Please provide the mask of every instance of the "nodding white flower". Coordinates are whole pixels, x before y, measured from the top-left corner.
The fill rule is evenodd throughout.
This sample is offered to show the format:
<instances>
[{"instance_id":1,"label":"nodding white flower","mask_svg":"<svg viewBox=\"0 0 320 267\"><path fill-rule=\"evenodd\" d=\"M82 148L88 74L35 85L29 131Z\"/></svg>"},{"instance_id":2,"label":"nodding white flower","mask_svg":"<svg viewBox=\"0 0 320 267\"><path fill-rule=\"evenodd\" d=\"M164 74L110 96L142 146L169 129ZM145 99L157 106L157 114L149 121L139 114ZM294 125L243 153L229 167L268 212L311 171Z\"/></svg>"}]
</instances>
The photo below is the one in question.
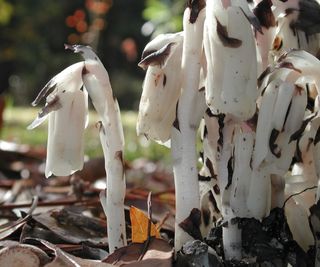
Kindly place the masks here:
<instances>
[{"instance_id":1,"label":"nodding white flower","mask_svg":"<svg viewBox=\"0 0 320 267\"><path fill-rule=\"evenodd\" d=\"M63 176L69 175L78 170L82 169L84 157L84 145L83 136L86 125L88 104L87 106L87 94L81 88L83 84L82 79L82 71L84 67L84 62L79 62L67 68L51 79L41 91L33 103L33 105L37 105L41 100L46 97L46 103L43 109L39 112L38 116L27 129L32 129L38 126L49 116L49 121L46 165L45 174L47 178L52 175Z\"/></svg>"},{"instance_id":2,"label":"nodding white flower","mask_svg":"<svg viewBox=\"0 0 320 267\"><path fill-rule=\"evenodd\" d=\"M290 137L295 131L299 129L302 123L307 102L307 94L305 89L299 86L277 79L269 83L262 95L257 124L255 147L253 157L253 167L256 168L268 164L272 164L273 173L276 174L282 175L288 171L295 149L295 142L289 143Z\"/></svg>"},{"instance_id":3,"label":"nodding white flower","mask_svg":"<svg viewBox=\"0 0 320 267\"><path fill-rule=\"evenodd\" d=\"M81 45L67 46L66 47L76 53L80 53L85 60L82 75L84 85L100 118L100 123L99 134L105 160L105 165L107 177L107 192L106 203L103 203L106 214L108 225L107 230L108 234L109 250L111 252L120 247L125 246L127 242L126 237L124 212L125 182L123 152L124 148L124 139L119 106L113 92L107 71L98 57L90 47Z\"/></svg>"},{"instance_id":4,"label":"nodding white flower","mask_svg":"<svg viewBox=\"0 0 320 267\"><path fill-rule=\"evenodd\" d=\"M250 118L254 115L256 108L256 99L258 95L256 87L257 67L256 52L256 48L252 30L249 22L241 7L231 5L226 8L222 5L220 1L207 1L207 11L204 34L204 45L207 62L206 102L214 114L220 113L231 114L242 120L246 120Z\"/></svg>"},{"instance_id":5,"label":"nodding white flower","mask_svg":"<svg viewBox=\"0 0 320 267\"><path fill-rule=\"evenodd\" d=\"M99 131L100 139L103 148L107 178L107 203L102 203L106 211L108 220L108 231L109 249L111 253L117 248L126 245L126 239L124 211L125 184L123 154L124 140L119 108L118 103L113 93L107 72L100 60L90 47L79 45L65 45L66 48L82 55L85 61L77 63L69 67L50 80L47 85L43 88L32 105L38 104L40 100L46 96L46 104L36 119L28 128L33 129L43 122L48 115L49 117L49 127L46 172L47 177L52 174L59 175L69 175L83 167L83 152L84 140L83 136L86 123L88 105L87 102L87 95L89 94L95 108L101 119ZM85 90L79 90L84 86Z\"/></svg>"},{"instance_id":6,"label":"nodding white flower","mask_svg":"<svg viewBox=\"0 0 320 267\"><path fill-rule=\"evenodd\" d=\"M319 136L320 118L318 112L317 112L306 117L300 129L294 134L293 138L298 139L297 144L296 157L295 155L296 162L293 166L291 175L286 177L285 195L292 196L290 200L288 200L285 207L285 211L288 223L289 226L294 238L303 249L307 251L311 245L314 245L314 240L309 223L310 207L319 201L319 189L308 190L300 194L303 190L317 186L319 183L319 144L318 146Z\"/></svg>"},{"instance_id":7,"label":"nodding white flower","mask_svg":"<svg viewBox=\"0 0 320 267\"><path fill-rule=\"evenodd\" d=\"M183 33L178 33L174 34L163 34L158 36L147 45L144 50L142 55L142 59L139 66L147 70L143 85L143 89L139 106L139 110L137 122L137 134L140 135L142 134L154 140L165 142L169 140L172 126L175 119L177 102L180 95L181 87L181 64L183 40Z\"/></svg>"},{"instance_id":8,"label":"nodding white flower","mask_svg":"<svg viewBox=\"0 0 320 267\"><path fill-rule=\"evenodd\" d=\"M276 63L275 67L267 69L268 74L262 82L261 100L259 102L259 115L257 129L257 134L253 160L253 166L256 168L262 164L264 160L269 163L273 162L273 167L272 171L276 174L283 175L288 169L295 150L296 139L292 139L292 135L301 127L307 105L308 94L307 89L307 83L314 84L318 92L320 84L318 75L319 61L313 56L306 52L298 50L293 50L281 56Z\"/></svg>"}]
</instances>

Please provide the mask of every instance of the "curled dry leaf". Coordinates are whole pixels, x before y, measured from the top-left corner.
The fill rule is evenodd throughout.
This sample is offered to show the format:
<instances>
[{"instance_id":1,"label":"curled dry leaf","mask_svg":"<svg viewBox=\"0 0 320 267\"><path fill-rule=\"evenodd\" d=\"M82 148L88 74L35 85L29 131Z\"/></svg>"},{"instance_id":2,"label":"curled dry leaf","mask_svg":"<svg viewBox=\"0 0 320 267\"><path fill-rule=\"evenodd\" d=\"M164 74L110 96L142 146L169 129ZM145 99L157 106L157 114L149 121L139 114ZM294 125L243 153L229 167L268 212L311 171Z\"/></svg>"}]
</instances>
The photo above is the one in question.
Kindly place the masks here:
<instances>
[{"instance_id":1,"label":"curled dry leaf","mask_svg":"<svg viewBox=\"0 0 320 267\"><path fill-rule=\"evenodd\" d=\"M48 228L60 238L66 242L74 244L78 244L83 242L87 242L92 244L96 244L107 243L106 230L106 226L105 222L85 216L81 214L66 210L55 210L33 216L33 219L42 225Z\"/></svg>"},{"instance_id":2,"label":"curled dry leaf","mask_svg":"<svg viewBox=\"0 0 320 267\"><path fill-rule=\"evenodd\" d=\"M44 267L111 267L111 265L104 263L100 261L90 260L80 258L69 254L61 250L61 249L47 241L38 239L32 239L32 242L38 242L42 245L43 245L54 253L55 256L52 262L45 264ZM36 264L35 266L31 266L33 267L37 266ZM24 265L20 265L18 266L22 266Z\"/></svg>"},{"instance_id":3,"label":"curled dry leaf","mask_svg":"<svg viewBox=\"0 0 320 267\"><path fill-rule=\"evenodd\" d=\"M141 243L145 242L148 238L148 226L149 220L146 214L141 210L135 207L131 206L130 209L130 216L132 232L132 242L135 243ZM151 221L151 227L150 236L153 237L160 238L160 234L159 230Z\"/></svg>"},{"instance_id":4,"label":"curled dry leaf","mask_svg":"<svg viewBox=\"0 0 320 267\"><path fill-rule=\"evenodd\" d=\"M27 221L30 217L37 206L38 202L38 197L34 197L33 200L32 204L26 216L22 218L21 218L13 223L11 223L7 225L1 225L0 234L0 240L1 240L9 236L16 231L22 227Z\"/></svg>"},{"instance_id":5,"label":"curled dry leaf","mask_svg":"<svg viewBox=\"0 0 320 267\"><path fill-rule=\"evenodd\" d=\"M37 247L32 245L26 244L19 244L17 241L16 244L6 244L9 245L0 250L0 266L12 267L29 266L34 267L39 266L43 266L50 261L49 256L43 251Z\"/></svg>"},{"instance_id":6,"label":"curled dry leaf","mask_svg":"<svg viewBox=\"0 0 320 267\"><path fill-rule=\"evenodd\" d=\"M138 260L144 247L144 244L133 243L125 247L118 249L112 254L107 257L103 262L111 264L114 266L147 267L153 266L162 267L168 267L172 266L173 249L165 240L157 239L151 238L148 248L146 252L140 261Z\"/></svg>"}]
</instances>

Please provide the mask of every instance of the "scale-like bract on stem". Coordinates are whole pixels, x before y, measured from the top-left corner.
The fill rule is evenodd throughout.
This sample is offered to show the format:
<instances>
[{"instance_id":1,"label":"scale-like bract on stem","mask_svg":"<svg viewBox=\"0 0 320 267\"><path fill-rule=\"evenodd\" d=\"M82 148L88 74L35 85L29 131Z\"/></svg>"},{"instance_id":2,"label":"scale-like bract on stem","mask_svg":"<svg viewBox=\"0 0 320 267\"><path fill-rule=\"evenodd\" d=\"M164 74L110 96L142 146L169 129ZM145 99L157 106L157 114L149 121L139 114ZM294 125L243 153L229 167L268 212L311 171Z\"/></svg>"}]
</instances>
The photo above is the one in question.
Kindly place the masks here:
<instances>
[{"instance_id":1,"label":"scale-like bract on stem","mask_svg":"<svg viewBox=\"0 0 320 267\"><path fill-rule=\"evenodd\" d=\"M183 33L178 33L174 34L164 34L157 37L148 44L144 50L139 66L147 70L143 86L143 90L140 102L137 124L137 135L142 134L151 139L163 142L169 141L170 137L171 128L176 115L176 107L178 99L180 95L181 87L181 62L183 38Z\"/></svg>"},{"instance_id":2,"label":"scale-like bract on stem","mask_svg":"<svg viewBox=\"0 0 320 267\"><path fill-rule=\"evenodd\" d=\"M49 120L46 168L45 173L47 178L52 175L63 176L69 175L78 170L82 169L84 157L84 142L83 138L87 117L87 94L81 88L83 84L81 75L84 65L82 61L67 68L50 80L47 84L41 91L32 105L37 105L41 99L46 97L46 104L43 109L39 112L37 119L27 129L32 129L36 127L44 121L48 116Z\"/></svg>"}]
</instances>

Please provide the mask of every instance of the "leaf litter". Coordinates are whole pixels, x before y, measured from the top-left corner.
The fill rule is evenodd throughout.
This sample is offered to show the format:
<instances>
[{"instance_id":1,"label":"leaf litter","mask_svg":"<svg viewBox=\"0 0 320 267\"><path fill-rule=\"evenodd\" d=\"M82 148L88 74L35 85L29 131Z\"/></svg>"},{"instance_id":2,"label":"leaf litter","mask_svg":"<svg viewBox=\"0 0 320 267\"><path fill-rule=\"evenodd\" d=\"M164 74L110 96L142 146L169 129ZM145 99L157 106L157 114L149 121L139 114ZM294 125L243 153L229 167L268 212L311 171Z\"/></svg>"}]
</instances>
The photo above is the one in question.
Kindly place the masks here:
<instances>
[{"instance_id":1,"label":"leaf litter","mask_svg":"<svg viewBox=\"0 0 320 267\"><path fill-rule=\"evenodd\" d=\"M90 160L84 170L69 177L56 177L48 180L44 178L42 165L45 158L45 150L25 146L21 147L12 143L9 150L0 150L1 154L5 160L0 166L1 177L0 182L0 241L0 266L44 266L48 267L73 266L146 266L153 264L157 266L172 266L173 256L173 246L168 240L173 237L174 221L174 193L171 174L157 166L152 172L147 172L138 164L128 164L126 172L130 182L126 193L126 227L129 245L116 250L113 254L108 255L107 222L98 196L105 194L105 190L95 186L99 179L105 179L99 170L104 168L100 159ZM129 177L138 175L142 178L138 183ZM147 204L148 196L150 191L154 192L151 206L151 196Z\"/></svg>"}]
</instances>

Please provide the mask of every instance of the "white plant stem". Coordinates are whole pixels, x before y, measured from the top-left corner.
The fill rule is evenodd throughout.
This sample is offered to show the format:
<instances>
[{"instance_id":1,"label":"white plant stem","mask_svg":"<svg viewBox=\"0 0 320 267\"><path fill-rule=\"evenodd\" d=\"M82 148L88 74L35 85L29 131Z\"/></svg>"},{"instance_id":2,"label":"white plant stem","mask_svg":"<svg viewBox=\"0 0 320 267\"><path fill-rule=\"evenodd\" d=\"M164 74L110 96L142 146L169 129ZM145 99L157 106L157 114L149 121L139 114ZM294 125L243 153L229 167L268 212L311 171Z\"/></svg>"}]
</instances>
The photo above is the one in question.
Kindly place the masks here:
<instances>
[{"instance_id":1,"label":"white plant stem","mask_svg":"<svg viewBox=\"0 0 320 267\"><path fill-rule=\"evenodd\" d=\"M231 193L231 184L228 188L228 179L229 175L228 164L229 161L233 155L233 150L234 146L232 141L235 129L235 124L230 117L226 117L224 121L223 134L223 141L222 150L218 160L217 159L218 167L218 176L219 186L221 194L222 200L222 209L221 211L223 219L226 224L223 228L222 236L224 252L226 260L240 260L242 255L241 250L241 229L238 227L238 223L232 219L238 216L233 212L233 211L230 205Z\"/></svg>"},{"instance_id":2,"label":"white plant stem","mask_svg":"<svg viewBox=\"0 0 320 267\"><path fill-rule=\"evenodd\" d=\"M124 211L125 181L123 163L123 153L124 143L123 132L118 104L114 98L107 71L97 61L91 60L86 61L83 76L84 85L87 90L95 108L101 119L99 130L100 138L105 160L105 166L107 177L107 201L106 205L107 227L109 247L109 252L112 253L115 249L126 245L126 237Z\"/></svg>"},{"instance_id":3,"label":"white plant stem","mask_svg":"<svg viewBox=\"0 0 320 267\"><path fill-rule=\"evenodd\" d=\"M203 27L205 14L204 9L201 10L195 23L190 23L189 19L190 15L190 8L187 8L184 14L184 39L182 61L182 94L179 101L177 111L177 121L179 125L178 129L173 127L171 138L171 142L173 162L173 168L176 192L176 214L175 237L175 246L176 252L181 249L182 245L186 242L193 239L185 232L178 225L189 216L193 208L200 209L200 201L196 151L196 133L199 126L200 120L203 115L205 109L204 98L201 105L198 99L204 96L198 90L200 75L200 69L202 50Z\"/></svg>"},{"instance_id":4,"label":"white plant stem","mask_svg":"<svg viewBox=\"0 0 320 267\"><path fill-rule=\"evenodd\" d=\"M241 260L242 256L242 251L241 253L242 246L241 229L239 229L238 224L236 221L230 220L226 220L227 225L223 227L223 243L224 249L225 259L230 260L234 259Z\"/></svg>"}]
</instances>

